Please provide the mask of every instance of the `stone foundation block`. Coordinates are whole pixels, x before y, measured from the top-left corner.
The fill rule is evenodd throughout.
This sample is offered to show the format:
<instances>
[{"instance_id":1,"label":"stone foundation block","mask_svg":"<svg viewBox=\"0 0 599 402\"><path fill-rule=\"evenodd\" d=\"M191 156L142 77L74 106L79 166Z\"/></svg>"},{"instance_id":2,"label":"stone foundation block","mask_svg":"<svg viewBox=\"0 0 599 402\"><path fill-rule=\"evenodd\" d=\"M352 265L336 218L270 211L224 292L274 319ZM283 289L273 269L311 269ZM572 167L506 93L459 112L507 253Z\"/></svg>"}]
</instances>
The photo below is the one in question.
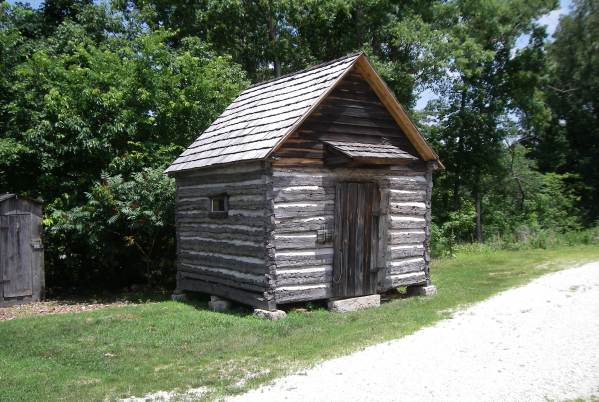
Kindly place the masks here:
<instances>
[{"instance_id":1,"label":"stone foundation block","mask_svg":"<svg viewBox=\"0 0 599 402\"><path fill-rule=\"evenodd\" d=\"M222 312L227 311L231 309L231 301L215 296L211 296L211 298L208 304L209 308L210 309L217 312Z\"/></svg>"},{"instance_id":2,"label":"stone foundation block","mask_svg":"<svg viewBox=\"0 0 599 402\"><path fill-rule=\"evenodd\" d=\"M374 307L380 307L380 294L375 294L377 295L372 295L352 298L329 301L328 304L328 309L335 312L349 312Z\"/></svg>"},{"instance_id":3,"label":"stone foundation block","mask_svg":"<svg viewBox=\"0 0 599 402\"><path fill-rule=\"evenodd\" d=\"M173 301L182 302L188 301L187 295L183 291L175 290L171 296L171 298Z\"/></svg>"},{"instance_id":4,"label":"stone foundation block","mask_svg":"<svg viewBox=\"0 0 599 402\"><path fill-rule=\"evenodd\" d=\"M407 288L407 294L411 296L423 296L428 297L433 296L437 294L437 290L436 286L432 285L429 285L425 286L412 286Z\"/></svg>"},{"instance_id":5,"label":"stone foundation block","mask_svg":"<svg viewBox=\"0 0 599 402\"><path fill-rule=\"evenodd\" d=\"M271 320L278 320L286 317L286 312L281 310L274 310L272 311L260 309L254 309L254 315L260 318Z\"/></svg>"}]
</instances>

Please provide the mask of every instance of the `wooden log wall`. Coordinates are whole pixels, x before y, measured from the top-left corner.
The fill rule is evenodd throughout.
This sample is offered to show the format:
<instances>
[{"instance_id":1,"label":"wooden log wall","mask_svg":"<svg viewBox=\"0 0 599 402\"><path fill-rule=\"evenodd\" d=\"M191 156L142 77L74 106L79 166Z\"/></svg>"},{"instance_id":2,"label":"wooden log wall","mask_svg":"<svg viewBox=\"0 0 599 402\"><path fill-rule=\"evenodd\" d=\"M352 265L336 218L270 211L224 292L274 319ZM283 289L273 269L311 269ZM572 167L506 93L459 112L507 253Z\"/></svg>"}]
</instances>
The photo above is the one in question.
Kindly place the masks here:
<instances>
[{"instance_id":1,"label":"wooden log wall","mask_svg":"<svg viewBox=\"0 0 599 402\"><path fill-rule=\"evenodd\" d=\"M365 181L377 183L381 192L382 209L381 222L385 270L378 287L380 291L396 287L424 283L426 279L427 265L425 254L428 238L426 227L427 181L425 168L421 163L418 168L397 166L389 169L371 169L281 168L273 168L273 184L275 223L274 233L276 268L276 299L278 303L331 297L331 280L333 257L333 245L331 241L320 242L318 232L334 229L335 184L340 181Z\"/></svg>"},{"instance_id":2,"label":"wooden log wall","mask_svg":"<svg viewBox=\"0 0 599 402\"><path fill-rule=\"evenodd\" d=\"M382 291L390 288L426 282L428 273L428 223L430 219L430 183L432 179L424 162L418 161L406 166L350 168L329 168L326 164L326 151L320 139L367 143L379 143L382 137L416 156L416 152L392 117L357 71L352 71L306 121L272 156L272 173L274 217L273 241L275 246L276 284L275 298L278 303L328 298L332 296L331 292L333 253L332 241L322 241L320 234L334 229L335 184L340 181L366 181L378 183L381 193L380 257L385 261L384 271L379 277L378 289Z\"/></svg>"},{"instance_id":3,"label":"wooden log wall","mask_svg":"<svg viewBox=\"0 0 599 402\"><path fill-rule=\"evenodd\" d=\"M271 202L269 196L271 176L267 162L253 162L180 173L176 176L177 192L176 222L177 226L177 286L179 290L199 291L262 308L274 308L274 295L272 289L274 278L274 264L268 250L272 224ZM229 211L226 217L216 216L210 213L210 196L225 193L229 196Z\"/></svg>"}]
</instances>

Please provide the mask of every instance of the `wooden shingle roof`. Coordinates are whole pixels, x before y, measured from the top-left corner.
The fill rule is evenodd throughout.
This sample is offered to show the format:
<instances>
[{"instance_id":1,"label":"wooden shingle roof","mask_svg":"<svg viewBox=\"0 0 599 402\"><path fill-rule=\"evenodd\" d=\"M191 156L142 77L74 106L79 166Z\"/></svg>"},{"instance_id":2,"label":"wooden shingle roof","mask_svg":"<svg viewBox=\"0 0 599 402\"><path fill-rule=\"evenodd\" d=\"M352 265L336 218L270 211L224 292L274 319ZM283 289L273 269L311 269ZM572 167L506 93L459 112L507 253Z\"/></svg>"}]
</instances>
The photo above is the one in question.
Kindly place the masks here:
<instances>
[{"instance_id":1,"label":"wooden shingle roof","mask_svg":"<svg viewBox=\"0 0 599 402\"><path fill-rule=\"evenodd\" d=\"M351 55L282 77L254 85L243 91L207 129L173 162L165 172L171 174L183 171L234 162L264 159L288 137L310 114L333 89L338 82L355 66L360 69L365 78L379 97L386 94L391 100L389 104L381 97L388 109L395 106L399 111L395 114L390 110L395 119L402 118L403 124L398 121L424 160L438 160L437 156L422 137L385 84L376 73L364 55L360 53Z\"/></svg>"}]
</instances>

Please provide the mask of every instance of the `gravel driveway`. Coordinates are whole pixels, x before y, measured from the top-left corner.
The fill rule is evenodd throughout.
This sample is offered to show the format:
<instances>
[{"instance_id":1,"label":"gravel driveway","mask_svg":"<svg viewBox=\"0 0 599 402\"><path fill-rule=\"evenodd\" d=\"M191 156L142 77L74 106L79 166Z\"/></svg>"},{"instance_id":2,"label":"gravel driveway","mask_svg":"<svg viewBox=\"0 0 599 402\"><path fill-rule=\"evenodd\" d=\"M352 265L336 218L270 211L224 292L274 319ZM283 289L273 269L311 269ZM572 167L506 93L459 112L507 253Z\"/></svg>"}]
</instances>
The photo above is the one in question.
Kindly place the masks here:
<instances>
[{"instance_id":1,"label":"gravel driveway","mask_svg":"<svg viewBox=\"0 0 599 402\"><path fill-rule=\"evenodd\" d=\"M507 291L458 313L454 317L400 339L370 347L345 357L327 361L303 373L279 379L269 386L263 387L232 399L236 401L425 401L435 400L486 401L539 401L584 398L599 394L599 263L594 263L547 275L525 286Z\"/></svg>"}]
</instances>

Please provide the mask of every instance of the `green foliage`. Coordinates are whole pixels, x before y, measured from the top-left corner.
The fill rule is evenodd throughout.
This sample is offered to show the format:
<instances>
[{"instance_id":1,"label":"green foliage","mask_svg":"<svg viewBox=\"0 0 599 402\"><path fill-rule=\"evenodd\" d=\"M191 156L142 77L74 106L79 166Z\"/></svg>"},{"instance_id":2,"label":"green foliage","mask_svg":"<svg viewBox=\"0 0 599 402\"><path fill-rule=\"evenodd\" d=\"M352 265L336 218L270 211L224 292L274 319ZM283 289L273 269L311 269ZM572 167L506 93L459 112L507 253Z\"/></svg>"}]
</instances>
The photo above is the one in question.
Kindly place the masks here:
<instances>
[{"instance_id":1,"label":"green foliage","mask_svg":"<svg viewBox=\"0 0 599 402\"><path fill-rule=\"evenodd\" d=\"M549 45L550 67L551 72L547 90L548 102L553 112L551 126L530 141L535 145L536 157L541 161L541 165L545 171L569 172L577 174L579 178L576 184L576 189L581 198L579 205L583 208L587 222L592 222L599 218L599 141L599 102L597 95L599 90L599 6L595 0L576 0L572 13L561 18L553 43ZM555 165L556 158L559 163Z\"/></svg>"},{"instance_id":2,"label":"green foliage","mask_svg":"<svg viewBox=\"0 0 599 402\"><path fill-rule=\"evenodd\" d=\"M454 256L456 247L461 242L468 241L472 241L472 235L475 224L475 209L471 202L465 201L461 206L461 210L449 212L447 219L440 225L433 223L431 230L431 252L433 256Z\"/></svg>"},{"instance_id":3,"label":"green foliage","mask_svg":"<svg viewBox=\"0 0 599 402\"><path fill-rule=\"evenodd\" d=\"M61 283L60 279L76 277L73 282L79 284L85 283L89 286L99 279L108 289L132 283L147 282L154 285L173 285L175 249L174 210L175 189L174 180L163 174L163 167L155 168L145 168L133 174L126 181L121 174L114 175L102 174L102 181L94 184L87 195L87 203L63 212L57 208L44 222L48 229L47 233L53 247L52 252L58 254L65 263L55 265L48 274L51 283ZM81 256L76 254L76 250L85 250L85 260L92 262L97 274L83 268Z\"/></svg>"},{"instance_id":4,"label":"green foliage","mask_svg":"<svg viewBox=\"0 0 599 402\"><path fill-rule=\"evenodd\" d=\"M117 0L109 4L82 0L47 0L37 9L21 4L0 3L0 192L10 191L44 200L48 277L50 287L101 283L104 277L116 286L133 281L163 281L173 267L172 223L172 182L160 175L162 169L208 125L249 82L269 78L363 49L404 106L412 107L420 91L431 88L440 98L427 106L422 127L447 169L436 174L433 198L433 254L453 255L463 242L485 239L505 243L552 244L552 237L593 225L599 214L598 125L596 109L597 77L598 10L593 0L578 0L570 16L563 17L552 44L536 20L557 6L556 0L391 1L386 0L220 1ZM529 39L525 46L517 46L525 34Z\"/></svg>"},{"instance_id":5,"label":"green foliage","mask_svg":"<svg viewBox=\"0 0 599 402\"><path fill-rule=\"evenodd\" d=\"M40 10L2 4L0 68L3 72L0 87L7 90L0 94L0 189L40 198L45 201L46 259L48 286L99 286L109 283L114 287L135 281L172 282L174 261L173 210L174 201L172 180L162 176L162 170L215 119L247 83L244 71L227 56L215 53L208 44L195 37L185 37L176 48L170 45L176 33L161 29L151 30L143 29L143 22L131 14L127 20L110 7L85 1L55 1L46 3ZM31 28L32 23L41 24L43 29Z\"/></svg>"}]
</instances>

